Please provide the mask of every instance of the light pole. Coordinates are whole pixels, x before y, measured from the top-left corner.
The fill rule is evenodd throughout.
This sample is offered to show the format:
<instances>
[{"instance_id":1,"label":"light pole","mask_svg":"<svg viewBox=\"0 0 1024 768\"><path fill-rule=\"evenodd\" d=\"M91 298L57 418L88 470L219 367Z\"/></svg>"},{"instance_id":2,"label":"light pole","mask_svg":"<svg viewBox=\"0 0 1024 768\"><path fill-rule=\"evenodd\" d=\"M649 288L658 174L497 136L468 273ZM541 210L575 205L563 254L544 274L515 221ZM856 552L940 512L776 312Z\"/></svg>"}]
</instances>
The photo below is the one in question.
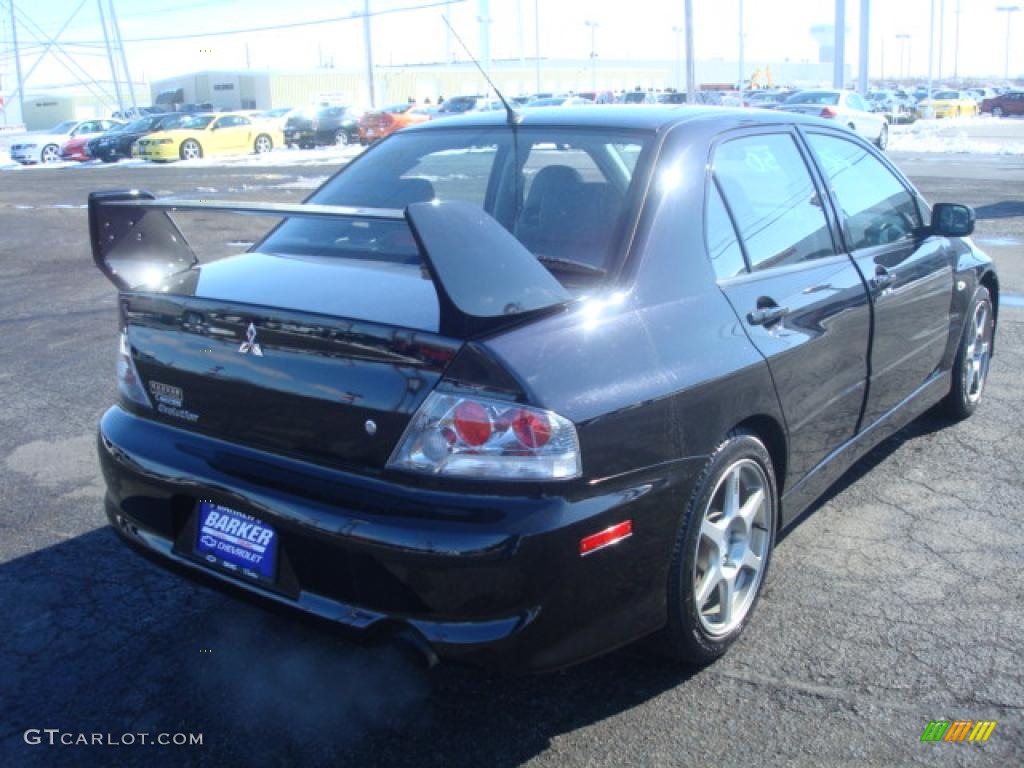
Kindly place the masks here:
<instances>
[{"instance_id":1,"label":"light pole","mask_svg":"<svg viewBox=\"0 0 1024 768\"><path fill-rule=\"evenodd\" d=\"M695 62L694 49L693 10L693 0L684 0L684 27L685 31L686 59L687 104L695 104L696 98Z\"/></svg>"},{"instance_id":2,"label":"light pole","mask_svg":"<svg viewBox=\"0 0 1024 768\"><path fill-rule=\"evenodd\" d=\"M24 103L24 82L20 59L20 53L17 35L17 24L14 0L10 0L10 9L11 31L18 93L19 103L19 118L21 123L25 124ZM7 113L5 109L5 118Z\"/></svg>"},{"instance_id":3,"label":"light pole","mask_svg":"<svg viewBox=\"0 0 1024 768\"><path fill-rule=\"evenodd\" d=\"M738 11L738 72L739 74L738 87L741 93L744 89L745 83L745 55L744 44L745 40L744 27L744 0L739 0Z\"/></svg>"},{"instance_id":4,"label":"light pole","mask_svg":"<svg viewBox=\"0 0 1024 768\"><path fill-rule=\"evenodd\" d=\"M1011 40L1011 25L1012 13L1017 12L1021 10L1020 6L1016 5L1003 5L996 8L997 11L1006 13L1006 47L1004 71L1004 79L1009 81L1010 42Z\"/></svg>"},{"instance_id":5,"label":"light pole","mask_svg":"<svg viewBox=\"0 0 1024 768\"><path fill-rule=\"evenodd\" d=\"M928 60L927 75L927 100L929 104L929 108L926 112L927 116L934 117L934 111L931 104L933 84L934 49L935 37L935 0L930 0L930 15Z\"/></svg>"},{"instance_id":6,"label":"light pole","mask_svg":"<svg viewBox=\"0 0 1024 768\"><path fill-rule=\"evenodd\" d=\"M953 72L954 79L958 79L959 48L960 32L960 23L961 7L960 0L957 0L955 14L956 18L955 29L954 59Z\"/></svg>"},{"instance_id":7,"label":"light pole","mask_svg":"<svg viewBox=\"0 0 1024 768\"><path fill-rule=\"evenodd\" d=\"M860 0L860 24L859 47L858 76L858 90L862 96L866 97L868 89L869 73L869 39L870 17L870 0Z\"/></svg>"},{"instance_id":8,"label":"light pole","mask_svg":"<svg viewBox=\"0 0 1024 768\"><path fill-rule=\"evenodd\" d=\"M937 79L942 81L944 43L944 22L945 14L944 10L945 0L940 0L939 11L939 26L938 49L937 74Z\"/></svg>"},{"instance_id":9,"label":"light pole","mask_svg":"<svg viewBox=\"0 0 1024 768\"><path fill-rule=\"evenodd\" d=\"M534 0L534 10L535 22L534 26L535 38L535 63L536 93L540 93L541 89L541 75L540 52L540 30L539 7L539 0Z\"/></svg>"},{"instance_id":10,"label":"light pole","mask_svg":"<svg viewBox=\"0 0 1024 768\"><path fill-rule=\"evenodd\" d=\"M845 0L835 0L834 58L833 87L837 89L843 89L845 85Z\"/></svg>"},{"instance_id":11,"label":"light pole","mask_svg":"<svg viewBox=\"0 0 1024 768\"><path fill-rule=\"evenodd\" d=\"M366 75L368 88L369 106L374 109L376 105L376 99L374 77L374 71L372 47L372 38L370 4L370 0L364 0L363 23Z\"/></svg>"},{"instance_id":12,"label":"light pole","mask_svg":"<svg viewBox=\"0 0 1024 768\"><path fill-rule=\"evenodd\" d=\"M597 56L596 49L596 30L599 25L597 21L586 20L585 25L590 28L591 34L591 49L590 53L591 65L591 89L596 92L596 60Z\"/></svg>"},{"instance_id":13,"label":"light pole","mask_svg":"<svg viewBox=\"0 0 1024 768\"><path fill-rule=\"evenodd\" d=\"M674 35L675 49L675 87L677 91L682 92L685 88L682 76L681 51L683 28L678 26L673 26L672 31Z\"/></svg>"},{"instance_id":14,"label":"light pole","mask_svg":"<svg viewBox=\"0 0 1024 768\"><path fill-rule=\"evenodd\" d=\"M901 79L905 79L908 75L909 69L909 57L906 53L911 36L907 33L901 33L894 36L900 41L900 75Z\"/></svg>"}]
</instances>

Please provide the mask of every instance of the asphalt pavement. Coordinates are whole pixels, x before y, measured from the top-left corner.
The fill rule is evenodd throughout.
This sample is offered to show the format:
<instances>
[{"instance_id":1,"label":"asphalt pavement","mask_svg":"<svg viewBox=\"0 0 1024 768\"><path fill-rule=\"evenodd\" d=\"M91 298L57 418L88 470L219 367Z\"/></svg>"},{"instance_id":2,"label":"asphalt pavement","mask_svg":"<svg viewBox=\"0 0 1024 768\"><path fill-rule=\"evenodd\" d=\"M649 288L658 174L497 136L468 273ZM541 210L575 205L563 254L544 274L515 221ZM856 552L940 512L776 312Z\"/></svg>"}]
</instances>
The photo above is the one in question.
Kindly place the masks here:
<instances>
[{"instance_id":1,"label":"asphalt pavement","mask_svg":"<svg viewBox=\"0 0 1024 768\"><path fill-rule=\"evenodd\" d=\"M94 188L126 187L208 198L298 201L335 167L154 168L48 169L0 173L0 651L0 765L477 766L1023 765L1024 761L1024 481L1017 458L1024 450L1024 306L1024 251L1024 157L902 155L895 158L930 200L969 202L979 213L976 241L997 258L1005 297L989 387L976 417L956 425L930 413L867 455L779 544L759 607L745 634L724 659L701 670L680 669L654 659L644 647L631 647L556 675L514 678L450 666L427 673L396 648L359 646L181 581L128 552L104 525L101 482L94 447L95 422L113 400L117 325L114 290L92 265L87 243L86 194ZM126 734L201 734L202 745L71 745L49 744L45 728L127 742ZM930 720L994 720L998 723L987 743L922 743L919 738ZM195 225L212 244L245 243L248 231L216 229L200 219ZM40 744L25 743L28 729L39 729Z\"/></svg>"}]
</instances>

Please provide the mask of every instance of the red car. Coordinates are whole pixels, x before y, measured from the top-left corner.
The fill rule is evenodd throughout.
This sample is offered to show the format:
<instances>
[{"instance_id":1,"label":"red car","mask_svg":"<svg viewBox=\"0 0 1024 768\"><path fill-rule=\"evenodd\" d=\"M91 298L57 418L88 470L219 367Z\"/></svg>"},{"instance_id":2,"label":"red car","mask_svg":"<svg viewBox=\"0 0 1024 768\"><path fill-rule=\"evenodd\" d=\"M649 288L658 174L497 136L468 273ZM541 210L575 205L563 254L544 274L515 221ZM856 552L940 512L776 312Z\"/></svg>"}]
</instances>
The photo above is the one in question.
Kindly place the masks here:
<instances>
[{"instance_id":1,"label":"red car","mask_svg":"<svg viewBox=\"0 0 1024 768\"><path fill-rule=\"evenodd\" d=\"M375 111L366 112L359 120L359 139L361 144L372 143L410 125L427 121L432 118L433 112L430 107L412 104L398 104Z\"/></svg>"},{"instance_id":2,"label":"red car","mask_svg":"<svg viewBox=\"0 0 1024 768\"><path fill-rule=\"evenodd\" d=\"M999 96L983 100L980 109L981 113L990 113L995 117L1001 117L1005 115L1020 115L1024 114L1024 91L1010 91Z\"/></svg>"},{"instance_id":3,"label":"red car","mask_svg":"<svg viewBox=\"0 0 1024 768\"><path fill-rule=\"evenodd\" d=\"M83 136L72 138L62 145L60 155L62 160L83 162L91 159L87 151L87 145L90 140L95 137L95 133Z\"/></svg>"}]
</instances>

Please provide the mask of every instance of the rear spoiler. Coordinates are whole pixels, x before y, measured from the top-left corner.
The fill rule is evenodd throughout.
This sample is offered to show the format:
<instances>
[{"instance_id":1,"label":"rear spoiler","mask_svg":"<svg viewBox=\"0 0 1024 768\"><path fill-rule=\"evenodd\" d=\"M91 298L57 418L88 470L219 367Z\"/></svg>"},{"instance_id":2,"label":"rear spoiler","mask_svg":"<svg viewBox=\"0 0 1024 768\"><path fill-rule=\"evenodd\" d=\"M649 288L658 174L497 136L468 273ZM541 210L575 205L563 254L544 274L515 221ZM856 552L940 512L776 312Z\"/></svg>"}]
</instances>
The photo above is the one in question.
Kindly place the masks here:
<instances>
[{"instance_id":1,"label":"rear spoiler","mask_svg":"<svg viewBox=\"0 0 1024 768\"><path fill-rule=\"evenodd\" d=\"M173 275L190 270L200 262L169 213L176 211L203 211L286 218L346 218L366 220L406 221L419 247L420 253L437 291L440 308L440 333L459 338L470 338L572 301L572 296L520 242L480 207L465 202L414 202L404 210L320 205L189 200L159 200L143 190L91 192L88 203L90 238L95 265L120 291L147 290Z\"/></svg>"}]
</instances>

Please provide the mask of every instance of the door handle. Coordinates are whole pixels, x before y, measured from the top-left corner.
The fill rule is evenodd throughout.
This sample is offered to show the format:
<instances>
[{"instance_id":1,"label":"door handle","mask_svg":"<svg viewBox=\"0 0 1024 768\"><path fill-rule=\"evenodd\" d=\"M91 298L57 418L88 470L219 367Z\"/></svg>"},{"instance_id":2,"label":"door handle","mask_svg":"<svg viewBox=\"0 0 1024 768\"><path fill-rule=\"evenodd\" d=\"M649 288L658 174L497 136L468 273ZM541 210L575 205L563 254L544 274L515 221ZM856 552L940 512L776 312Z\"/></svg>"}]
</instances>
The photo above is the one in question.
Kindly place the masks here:
<instances>
[{"instance_id":1,"label":"door handle","mask_svg":"<svg viewBox=\"0 0 1024 768\"><path fill-rule=\"evenodd\" d=\"M789 307L771 306L760 307L748 313L747 318L749 323L753 325L769 326L779 321L790 312Z\"/></svg>"},{"instance_id":2,"label":"door handle","mask_svg":"<svg viewBox=\"0 0 1024 768\"><path fill-rule=\"evenodd\" d=\"M877 265L875 275L870 281L870 286L876 290L881 291L887 288L892 284L894 277L884 266Z\"/></svg>"}]
</instances>

